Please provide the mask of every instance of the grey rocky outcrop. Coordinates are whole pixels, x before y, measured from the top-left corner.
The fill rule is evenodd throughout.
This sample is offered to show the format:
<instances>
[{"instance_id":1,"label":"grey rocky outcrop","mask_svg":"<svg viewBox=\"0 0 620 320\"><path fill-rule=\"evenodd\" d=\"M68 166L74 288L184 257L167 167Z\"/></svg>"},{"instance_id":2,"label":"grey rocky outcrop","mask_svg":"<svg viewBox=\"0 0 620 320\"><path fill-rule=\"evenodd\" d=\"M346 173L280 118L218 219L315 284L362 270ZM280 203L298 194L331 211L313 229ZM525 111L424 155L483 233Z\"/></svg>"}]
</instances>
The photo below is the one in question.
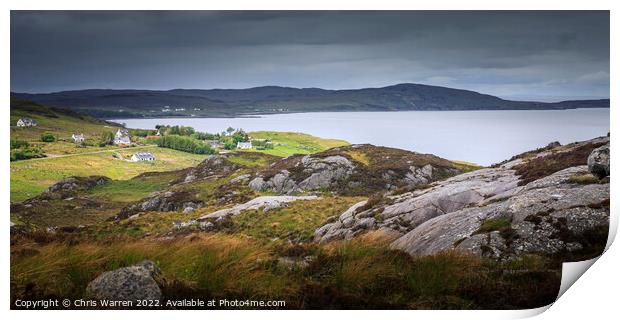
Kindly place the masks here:
<instances>
[{"instance_id":1,"label":"grey rocky outcrop","mask_svg":"<svg viewBox=\"0 0 620 320\"><path fill-rule=\"evenodd\" d=\"M150 196L122 209L120 213L114 218L119 219L125 219L138 213L152 211L164 212L181 210L185 213L188 213L203 206L202 201L196 199L191 193L184 191L160 191L152 194Z\"/></svg>"},{"instance_id":2,"label":"grey rocky outcrop","mask_svg":"<svg viewBox=\"0 0 620 320\"><path fill-rule=\"evenodd\" d=\"M229 155L210 155L202 162L195 167L189 169L187 173L181 178L179 182L183 182L187 183L202 179L210 178L216 176L227 176L241 168L241 166L225 160Z\"/></svg>"},{"instance_id":3,"label":"grey rocky outcrop","mask_svg":"<svg viewBox=\"0 0 620 320\"><path fill-rule=\"evenodd\" d=\"M365 201L354 205L341 215L338 221L325 225L315 231L315 240L322 242L344 238L349 238L365 231L385 227L401 233L407 232L428 220L441 215L455 211L474 204L482 203L486 200L496 197L504 197L517 187L518 179L513 170L497 168L479 170L457 176L431 184L429 188L415 191L395 196L388 196L386 203L358 212L358 208L364 205Z\"/></svg>"},{"instance_id":4,"label":"grey rocky outcrop","mask_svg":"<svg viewBox=\"0 0 620 320\"><path fill-rule=\"evenodd\" d=\"M609 142L607 136L591 140L562 146L554 145L515 157L493 168L487 168L463 174L430 184L428 188L397 195L386 194L384 198L370 206L365 202L358 203L316 230L314 236L315 241L322 242L338 239L347 239L370 230L388 230L398 238L391 244L392 248L402 250L414 256L432 255L447 250L460 250L497 259L509 259L526 253L562 254L592 248L592 239L597 238L599 242L609 223L609 179L589 180L575 179L589 174L592 166L578 165L561 170L523 184L512 167L559 152L578 152L584 146ZM596 148L590 157L601 160L608 151L608 146Z\"/></svg>"},{"instance_id":5,"label":"grey rocky outcrop","mask_svg":"<svg viewBox=\"0 0 620 320\"><path fill-rule=\"evenodd\" d=\"M592 151L587 160L588 168L591 173L601 178L605 177L610 175L610 145L609 143Z\"/></svg>"},{"instance_id":6,"label":"grey rocky outcrop","mask_svg":"<svg viewBox=\"0 0 620 320\"><path fill-rule=\"evenodd\" d=\"M47 188L39 197L41 199L64 199L75 195L79 191L86 191L98 186L108 183L111 179L104 176L90 176L86 177L72 176L62 179L62 180Z\"/></svg>"},{"instance_id":7,"label":"grey rocky outcrop","mask_svg":"<svg viewBox=\"0 0 620 320\"><path fill-rule=\"evenodd\" d=\"M146 260L138 264L128 267L121 268L103 273L89 283L86 289L86 298L96 299L133 301L144 300L159 300L163 296L157 280L161 273L158 267L151 261Z\"/></svg>"},{"instance_id":8,"label":"grey rocky outcrop","mask_svg":"<svg viewBox=\"0 0 620 320\"><path fill-rule=\"evenodd\" d=\"M316 196L260 196L245 203L236 205L230 208L220 210L204 215L197 220L202 221L218 219L240 214L243 210L254 210L262 208L266 212L285 206L288 203L300 200L314 200L319 198Z\"/></svg>"},{"instance_id":9,"label":"grey rocky outcrop","mask_svg":"<svg viewBox=\"0 0 620 320\"><path fill-rule=\"evenodd\" d=\"M284 169L270 177L258 176L249 183L250 188L257 191L271 191L283 194L288 194L310 190L314 190L324 188L328 188L351 175L355 167L350 160L342 156L315 157L309 156L305 156L300 159L297 165L303 168L303 178L295 179L288 170Z\"/></svg>"},{"instance_id":10,"label":"grey rocky outcrop","mask_svg":"<svg viewBox=\"0 0 620 320\"><path fill-rule=\"evenodd\" d=\"M392 248L403 250L414 256L431 255L447 250L462 250L499 259L508 259L526 253L535 253L554 254L582 249L588 232L596 228L606 227L609 222L609 184L601 184L597 183L585 185L570 182L570 176L586 174L588 171L586 165L569 168L525 185L514 194L502 201L492 202L486 205L469 207L430 219L392 243ZM503 219L506 225L496 230L479 231L485 221Z\"/></svg>"},{"instance_id":11,"label":"grey rocky outcrop","mask_svg":"<svg viewBox=\"0 0 620 320\"><path fill-rule=\"evenodd\" d=\"M288 157L274 163L268 168L257 173L255 177L248 183L251 189L261 192L267 191L290 195L315 190L327 190L341 194L359 195L391 190L403 187L411 187L429 183L455 175L461 172L452 162L435 156L384 147L379 147L365 144L334 148L324 152L304 156L298 155Z\"/></svg>"}]
</instances>

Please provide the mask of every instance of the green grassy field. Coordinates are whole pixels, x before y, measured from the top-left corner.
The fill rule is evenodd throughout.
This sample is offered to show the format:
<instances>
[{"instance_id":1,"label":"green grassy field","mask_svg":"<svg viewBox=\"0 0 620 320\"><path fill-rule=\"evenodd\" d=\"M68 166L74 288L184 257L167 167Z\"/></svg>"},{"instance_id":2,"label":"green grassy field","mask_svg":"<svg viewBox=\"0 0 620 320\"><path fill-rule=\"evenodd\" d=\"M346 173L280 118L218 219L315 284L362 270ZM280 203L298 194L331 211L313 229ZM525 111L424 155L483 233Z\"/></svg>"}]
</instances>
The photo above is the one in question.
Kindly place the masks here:
<instances>
[{"instance_id":1,"label":"green grassy field","mask_svg":"<svg viewBox=\"0 0 620 320\"><path fill-rule=\"evenodd\" d=\"M250 132L249 135L254 139L270 139L274 145L274 149L259 150L254 149L252 150L278 156L285 157L294 154L310 154L320 152L332 148L341 146L350 145L347 141L335 139L325 139L306 134L293 132L256 131L258 132Z\"/></svg>"},{"instance_id":2,"label":"green grassy field","mask_svg":"<svg viewBox=\"0 0 620 320\"><path fill-rule=\"evenodd\" d=\"M169 149L152 146L148 146L119 151L107 151L90 154L81 154L52 158L46 158L17 161L10 163L11 173L10 182L11 202L21 201L35 196L51 185L65 177L76 176L103 175L115 180L126 180L145 172L159 172L176 170L196 165L206 158L206 155L197 155ZM117 159L112 156L116 153L120 153L123 157L128 157L135 152L148 151L153 153L157 160L153 162L131 162Z\"/></svg>"},{"instance_id":3,"label":"green grassy field","mask_svg":"<svg viewBox=\"0 0 620 320\"><path fill-rule=\"evenodd\" d=\"M114 148L113 146L101 147L78 147L73 141L71 137L73 133L83 133L87 139L97 140L102 133L107 132L116 132L119 127L107 122L90 117L74 113L70 111L50 108L30 102L12 99L11 103L10 122L11 129L10 138L16 140L23 140L35 145L40 146L47 155L58 155L89 152ZM16 122L22 117L32 118L37 122L37 126L33 127L16 127ZM41 142L40 139L42 133L51 133L56 137L57 141L50 143Z\"/></svg>"}]
</instances>

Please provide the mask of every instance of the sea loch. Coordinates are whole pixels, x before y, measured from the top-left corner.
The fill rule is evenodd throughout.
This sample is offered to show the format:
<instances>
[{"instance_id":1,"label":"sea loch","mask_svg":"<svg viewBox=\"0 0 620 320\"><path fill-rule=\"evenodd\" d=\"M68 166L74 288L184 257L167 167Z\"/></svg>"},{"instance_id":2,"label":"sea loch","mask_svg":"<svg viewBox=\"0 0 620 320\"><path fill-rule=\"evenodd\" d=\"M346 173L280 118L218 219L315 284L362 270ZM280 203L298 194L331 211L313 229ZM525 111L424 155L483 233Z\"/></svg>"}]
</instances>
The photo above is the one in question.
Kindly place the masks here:
<instances>
[{"instance_id":1,"label":"sea loch","mask_svg":"<svg viewBox=\"0 0 620 320\"><path fill-rule=\"evenodd\" d=\"M169 118L147 119L120 119L112 121L125 123L129 128L153 128L158 124L193 126L196 130L214 133L224 131L227 127L242 128L247 131L290 131L308 133L319 137L344 139L352 143L368 143L433 154L447 159L468 161L483 165L489 165L506 159L518 153L544 146L551 142L569 143L607 134L610 126L610 109L568 109L570 110L478 111L419 111L397 112L338 112L279 114L240 118Z\"/></svg>"}]
</instances>

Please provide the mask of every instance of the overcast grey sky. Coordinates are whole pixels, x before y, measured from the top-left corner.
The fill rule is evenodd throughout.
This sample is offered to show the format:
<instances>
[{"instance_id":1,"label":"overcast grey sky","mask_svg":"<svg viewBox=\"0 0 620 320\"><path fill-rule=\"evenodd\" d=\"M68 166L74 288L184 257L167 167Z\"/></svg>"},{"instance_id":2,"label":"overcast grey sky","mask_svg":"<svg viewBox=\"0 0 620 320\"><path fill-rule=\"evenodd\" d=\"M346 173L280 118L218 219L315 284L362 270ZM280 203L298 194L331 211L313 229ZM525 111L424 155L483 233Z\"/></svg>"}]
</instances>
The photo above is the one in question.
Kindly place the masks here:
<instances>
[{"instance_id":1,"label":"overcast grey sky","mask_svg":"<svg viewBox=\"0 0 620 320\"><path fill-rule=\"evenodd\" d=\"M608 11L518 12L445 11L441 12L407 11L394 12L270 11L249 12L183 11L162 12L126 11L85 12L81 11L12 11L11 16L11 90L18 92L41 92L93 88L171 89L176 88L244 88L268 85L299 87L318 87L330 89L377 87L407 82L462 88L514 99L554 100L609 97L609 15Z\"/></svg>"}]
</instances>

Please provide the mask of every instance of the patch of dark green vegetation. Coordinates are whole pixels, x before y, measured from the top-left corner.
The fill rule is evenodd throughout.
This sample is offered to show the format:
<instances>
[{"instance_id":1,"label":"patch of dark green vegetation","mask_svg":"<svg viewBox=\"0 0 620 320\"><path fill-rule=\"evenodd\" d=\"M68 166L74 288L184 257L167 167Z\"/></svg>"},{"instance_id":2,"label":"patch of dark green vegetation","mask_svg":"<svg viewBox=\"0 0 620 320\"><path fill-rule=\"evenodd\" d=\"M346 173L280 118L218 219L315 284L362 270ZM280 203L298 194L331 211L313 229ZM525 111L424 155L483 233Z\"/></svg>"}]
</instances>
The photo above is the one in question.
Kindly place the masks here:
<instances>
[{"instance_id":1,"label":"patch of dark green vegetation","mask_svg":"<svg viewBox=\"0 0 620 320\"><path fill-rule=\"evenodd\" d=\"M511 224L511 220L512 219L500 217L502 218L497 218L487 219L483 222L479 228L474 234L481 234L488 233L494 231L501 231L502 229L509 228Z\"/></svg>"},{"instance_id":2,"label":"patch of dark green vegetation","mask_svg":"<svg viewBox=\"0 0 620 320\"><path fill-rule=\"evenodd\" d=\"M189 137L177 135L166 135L159 138L155 141L158 146L161 147L187 152L198 154L215 154L215 150L213 149L207 144L199 140Z\"/></svg>"},{"instance_id":3,"label":"patch of dark green vegetation","mask_svg":"<svg viewBox=\"0 0 620 320\"><path fill-rule=\"evenodd\" d=\"M12 148L10 151L10 161L25 160L35 158L41 158L46 157L41 148L37 146L26 145L18 148Z\"/></svg>"},{"instance_id":4,"label":"patch of dark green vegetation","mask_svg":"<svg viewBox=\"0 0 620 320\"><path fill-rule=\"evenodd\" d=\"M570 183L583 184L583 185L600 183L601 180L597 177L591 174L586 174L584 175L575 175L571 176L568 180Z\"/></svg>"}]
</instances>

